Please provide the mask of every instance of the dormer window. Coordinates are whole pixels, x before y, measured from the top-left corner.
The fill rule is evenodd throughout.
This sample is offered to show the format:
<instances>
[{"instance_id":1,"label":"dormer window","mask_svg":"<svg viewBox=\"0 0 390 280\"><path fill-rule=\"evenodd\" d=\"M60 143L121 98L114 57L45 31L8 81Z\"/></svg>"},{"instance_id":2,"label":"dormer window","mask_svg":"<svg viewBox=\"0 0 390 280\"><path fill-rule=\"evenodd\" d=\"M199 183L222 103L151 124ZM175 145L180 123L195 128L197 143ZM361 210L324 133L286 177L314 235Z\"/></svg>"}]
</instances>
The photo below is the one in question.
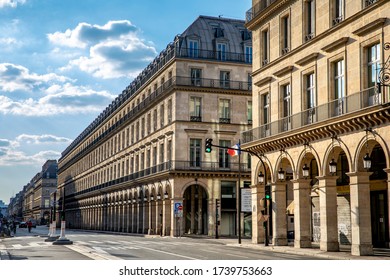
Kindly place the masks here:
<instances>
[{"instance_id":1,"label":"dormer window","mask_svg":"<svg viewBox=\"0 0 390 280\"><path fill-rule=\"evenodd\" d=\"M224 37L224 31L221 27L218 27L214 28L214 36L215 38L219 38Z\"/></svg>"},{"instance_id":2,"label":"dormer window","mask_svg":"<svg viewBox=\"0 0 390 280\"><path fill-rule=\"evenodd\" d=\"M199 55L199 41L197 40L189 40L188 45L188 56L193 58L197 58Z\"/></svg>"}]
</instances>

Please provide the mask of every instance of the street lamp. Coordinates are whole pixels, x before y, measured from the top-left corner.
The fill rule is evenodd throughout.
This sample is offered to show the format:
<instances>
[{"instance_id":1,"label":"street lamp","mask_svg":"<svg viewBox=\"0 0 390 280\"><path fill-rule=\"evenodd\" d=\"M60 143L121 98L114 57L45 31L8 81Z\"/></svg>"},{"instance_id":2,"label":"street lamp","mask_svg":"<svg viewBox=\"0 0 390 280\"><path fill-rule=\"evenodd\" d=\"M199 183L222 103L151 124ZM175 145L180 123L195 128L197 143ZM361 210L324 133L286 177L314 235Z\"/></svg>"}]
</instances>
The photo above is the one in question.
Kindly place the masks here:
<instances>
[{"instance_id":1,"label":"street lamp","mask_svg":"<svg viewBox=\"0 0 390 280\"><path fill-rule=\"evenodd\" d=\"M305 163L302 169L302 173L304 178L307 179L309 176L309 172L310 168L308 167L306 163Z\"/></svg>"},{"instance_id":2,"label":"street lamp","mask_svg":"<svg viewBox=\"0 0 390 280\"><path fill-rule=\"evenodd\" d=\"M329 163L329 170L331 174L331 175L335 175L337 170L337 164L334 159L333 157L332 159Z\"/></svg>"},{"instance_id":3,"label":"street lamp","mask_svg":"<svg viewBox=\"0 0 390 280\"><path fill-rule=\"evenodd\" d=\"M261 172L263 171L260 171L258 177L258 181L261 185L262 184L264 183L264 179L265 177L263 173Z\"/></svg>"},{"instance_id":4,"label":"street lamp","mask_svg":"<svg viewBox=\"0 0 390 280\"><path fill-rule=\"evenodd\" d=\"M168 199L168 195L169 196L167 191L165 191L164 195L164 199Z\"/></svg>"},{"instance_id":5,"label":"street lamp","mask_svg":"<svg viewBox=\"0 0 390 280\"><path fill-rule=\"evenodd\" d=\"M283 169L282 170L282 166L278 172L278 177L279 181L283 181L285 178L285 173Z\"/></svg>"},{"instance_id":6,"label":"street lamp","mask_svg":"<svg viewBox=\"0 0 390 280\"><path fill-rule=\"evenodd\" d=\"M161 194L159 192L157 195L157 200L160 200L161 198Z\"/></svg>"},{"instance_id":7,"label":"street lamp","mask_svg":"<svg viewBox=\"0 0 390 280\"><path fill-rule=\"evenodd\" d=\"M366 170L369 170L371 168L371 164L372 162L370 157L368 153L366 153L366 154L363 158L363 165Z\"/></svg>"}]
</instances>

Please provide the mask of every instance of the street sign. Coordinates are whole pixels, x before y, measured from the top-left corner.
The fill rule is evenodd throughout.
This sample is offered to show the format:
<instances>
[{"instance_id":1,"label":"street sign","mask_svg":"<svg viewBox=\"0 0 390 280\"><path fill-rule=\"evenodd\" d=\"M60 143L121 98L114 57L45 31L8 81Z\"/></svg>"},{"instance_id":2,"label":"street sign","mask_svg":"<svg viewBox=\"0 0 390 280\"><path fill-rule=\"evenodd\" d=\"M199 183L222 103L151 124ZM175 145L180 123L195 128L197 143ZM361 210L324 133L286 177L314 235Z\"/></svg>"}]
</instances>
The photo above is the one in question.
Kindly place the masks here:
<instances>
[{"instance_id":1,"label":"street sign","mask_svg":"<svg viewBox=\"0 0 390 280\"><path fill-rule=\"evenodd\" d=\"M251 189L249 188L242 188L241 191L241 212L252 212L252 204L251 193Z\"/></svg>"},{"instance_id":2,"label":"street sign","mask_svg":"<svg viewBox=\"0 0 390 280\"><path fill-rule=\"evenodd\" d=\"M177 217L183 217L183 206L182 202L175 202L174 207L174 216Z\"/></svg>"}]
</instances>

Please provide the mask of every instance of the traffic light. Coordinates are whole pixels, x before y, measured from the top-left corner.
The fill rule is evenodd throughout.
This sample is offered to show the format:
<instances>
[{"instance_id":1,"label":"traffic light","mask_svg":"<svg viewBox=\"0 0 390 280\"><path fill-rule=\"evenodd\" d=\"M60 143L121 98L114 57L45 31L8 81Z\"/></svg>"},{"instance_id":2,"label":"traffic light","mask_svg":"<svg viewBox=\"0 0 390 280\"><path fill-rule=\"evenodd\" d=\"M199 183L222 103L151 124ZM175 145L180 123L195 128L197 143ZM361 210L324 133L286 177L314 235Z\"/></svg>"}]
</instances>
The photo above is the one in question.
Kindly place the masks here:
<instances>
[{"instance_id":1,"label":"traffic light","mask_svg":"<svg viewBox=\"0 0 390 280\"><path fill-rule=\"evenodd\" d=\"M205 152L207 153L211 153L212 149L212 141L214 141L210 138L207 138L206 141L205 148Z\"/></svg>"},{"instance_id":2,"label":"traffic light","mask_svg":"<svg viewBox=\"0 0 390 280\"><path fill-rule=\"evenodd\" d=\"M265 199L269 200L271 199L270 186L271 185L266 185L265 188Z\"/></svg>"}]
</instances>

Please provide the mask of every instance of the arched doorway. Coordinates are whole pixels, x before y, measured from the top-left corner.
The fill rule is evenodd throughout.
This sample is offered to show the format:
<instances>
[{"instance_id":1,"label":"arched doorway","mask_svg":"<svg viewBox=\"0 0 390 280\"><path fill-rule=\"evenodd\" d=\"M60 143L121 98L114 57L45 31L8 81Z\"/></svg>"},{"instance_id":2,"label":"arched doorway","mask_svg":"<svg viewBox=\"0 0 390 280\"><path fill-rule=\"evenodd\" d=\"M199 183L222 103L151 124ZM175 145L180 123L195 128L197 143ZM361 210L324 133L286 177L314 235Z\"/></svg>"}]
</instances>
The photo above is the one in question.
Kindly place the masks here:
<instances>
[{"instance_id":1,"label":"arched doorway","mask_svg":"<svg viewBox=\"0 0 390 280\"><path fill-rule=\"evenodd\" d=\"M189 186L184 193L183 208L185 233L188 234L208 234L208 200L206 191L203 187L196 183L196 184Z\"/></svg>"},{"instance_id":2,"label":"arched doorway","mask_svg":"<svg viewBox=\"0 0 390 280\"><path fill-rule=\"evenodd\" d=\"M373 148L370 156L372 163L371 169L368 171L372 172L369 179L370 179L371 191L370 190L371 212L371 220L372 242L373 247L382 248L387 246L385 245L389 242L388 213L388 200L387 183L386 185L387 177L387 173L383 170L386 169L386 160L384 152L382 148L378 143Z\"/></svg>"}]
</instances>

